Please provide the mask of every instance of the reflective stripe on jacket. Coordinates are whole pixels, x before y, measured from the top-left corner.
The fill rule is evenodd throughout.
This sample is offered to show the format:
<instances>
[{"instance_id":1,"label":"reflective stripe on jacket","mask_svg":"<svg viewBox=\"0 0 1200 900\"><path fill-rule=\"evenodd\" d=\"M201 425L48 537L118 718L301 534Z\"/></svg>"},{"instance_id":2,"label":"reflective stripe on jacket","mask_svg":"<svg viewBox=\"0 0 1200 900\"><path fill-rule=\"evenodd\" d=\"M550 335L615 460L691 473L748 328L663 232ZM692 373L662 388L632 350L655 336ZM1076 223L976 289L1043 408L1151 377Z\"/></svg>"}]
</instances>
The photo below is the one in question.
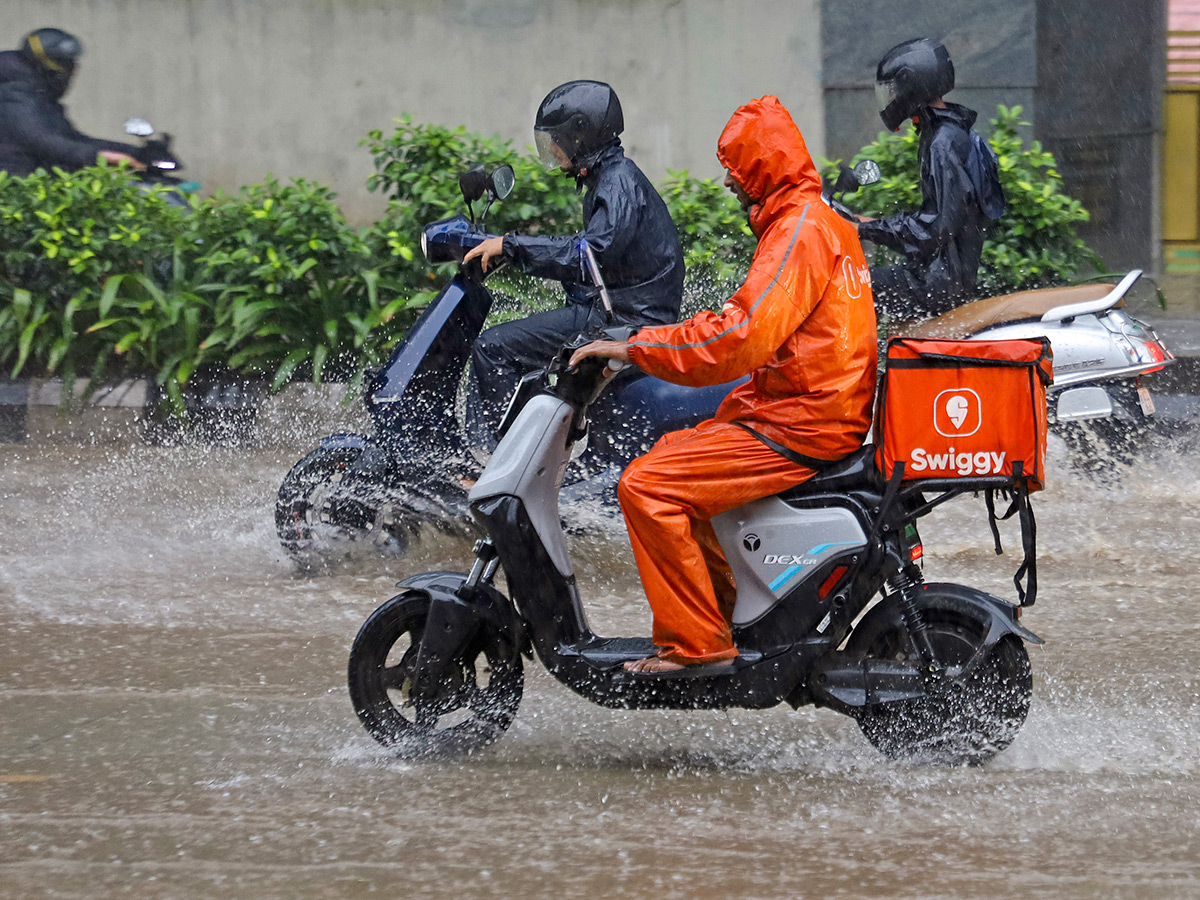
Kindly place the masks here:
<instances>
[{"instance_id":1,"label":"reflective stripe on jacket","mask_svg":"<svg viewBox=\"0 0 1200 900\"><path fill-rule=\"evenodd\" d=\"M651 375L680 384L696 386L724 383L754 373L724 399L714 418L722 422L736 421L797 452L821 459L834 460L859 448L869 429L876 374L876 320L867 267L855 229L820 200L820 180L797 126L775 96L767 96L738 109L718 141L718 158L757 203L750 210L751 226L760 238L746 281L719 313L705 310L682 324L641 329L630 342L631 360Z\"/></svg>"}]
</instances>

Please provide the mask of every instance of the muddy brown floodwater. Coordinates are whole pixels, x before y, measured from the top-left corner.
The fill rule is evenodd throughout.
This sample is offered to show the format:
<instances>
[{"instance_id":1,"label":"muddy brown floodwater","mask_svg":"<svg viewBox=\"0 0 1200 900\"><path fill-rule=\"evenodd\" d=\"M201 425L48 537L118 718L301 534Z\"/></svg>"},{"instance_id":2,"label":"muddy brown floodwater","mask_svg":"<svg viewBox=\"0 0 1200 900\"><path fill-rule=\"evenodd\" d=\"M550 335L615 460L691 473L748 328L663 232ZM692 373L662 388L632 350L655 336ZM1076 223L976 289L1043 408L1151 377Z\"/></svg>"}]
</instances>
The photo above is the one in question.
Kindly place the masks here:
<instances>
[{"instance_id":1,"label":"muddy brown floodwater","mask_svg":"<svg viewBox=\"0 0 1200 900\"><path fill-rule=\"evenodd\" d=\"M1022 620L1047 642L1032 651L1036 695L1027 724L1012 747L982 769L929 769L889 762L872 751L850 720L826 711L616 712L590 706L529 663L525 697L514 727L491 749L464 761L407 764L389 758L357 724L345 691L346 651L360 623L405 574L430 568L463 568L468 542L427 536L403 562L356 558L317 578L296 575L277 547L271 516L275 488L296 454L206 449L0 447L0 898L443 898L963 898L1200 898L1200 608L1200 482L1195 445L1175 449L1106 486L1064 473L1060 447L1051 446L1052 485L1036 498L1041 554L1039 603ZM923 520L927 578L965 582L1010 598L1014 557L994 557L981 503L962 497ZM573 543L583 595L598 631L644 634L649 619L621 529L617 526Z\"/></svg>"}]
</instances>

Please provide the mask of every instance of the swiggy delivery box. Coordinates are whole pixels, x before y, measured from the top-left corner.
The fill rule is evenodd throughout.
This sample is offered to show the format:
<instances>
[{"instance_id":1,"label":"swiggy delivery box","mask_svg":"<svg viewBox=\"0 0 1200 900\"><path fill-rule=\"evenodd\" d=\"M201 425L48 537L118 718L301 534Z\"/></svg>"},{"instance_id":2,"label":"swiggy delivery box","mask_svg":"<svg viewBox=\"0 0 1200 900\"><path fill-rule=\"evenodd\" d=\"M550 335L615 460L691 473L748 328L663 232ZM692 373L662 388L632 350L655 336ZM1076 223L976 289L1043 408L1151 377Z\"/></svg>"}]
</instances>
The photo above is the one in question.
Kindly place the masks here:
<instances>
[{"instance_id":1,"label":"swiggy delivery box","mask_svg":"<svg viewBox=\"0 0 1200 900\"><path fill-rule=\"evenodd\" d=\"M885 477L890 479L900 462L904 481L923 479L958 479L1008 477L1013 487L1035 492L1043 487L1047 421L1046 388L1052 381L1052 353L1046 338L984 341L925 340L899 337L888 342L886 370L875 420L877 464Z\"/></svg>"}]
</instances>

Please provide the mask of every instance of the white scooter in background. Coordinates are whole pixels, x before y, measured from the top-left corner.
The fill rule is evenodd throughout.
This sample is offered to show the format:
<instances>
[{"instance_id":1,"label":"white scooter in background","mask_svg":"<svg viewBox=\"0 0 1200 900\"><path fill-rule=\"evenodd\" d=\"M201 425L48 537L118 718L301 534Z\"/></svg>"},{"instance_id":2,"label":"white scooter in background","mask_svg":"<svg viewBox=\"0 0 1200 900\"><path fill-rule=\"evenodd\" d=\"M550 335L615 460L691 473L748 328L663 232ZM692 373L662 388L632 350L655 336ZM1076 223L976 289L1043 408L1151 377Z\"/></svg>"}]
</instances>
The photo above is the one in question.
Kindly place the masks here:
<instances>
[{"instance_id":1,"label":"white scooter in background","mask_svg":"<svg viewBox=\"0 0 1200 900\"><path fill-rule=\"evenodd\" d=\"M1126 294L1143 273L1133 269L1116 284L1096 283L1029 290L972 301L929 320L914 324L902 324L894 332L909 337L954 340L996 340L1045 337L1050 340L1054 358L1054 382L1048 392L1048 414L1052 430L1066 440L1073 464L1097 470L1113 462L1129 462L1143 441L1155 411L1155 401L1141 379L1175 361L1152 327L1134 318L1124 309ZM821 198L836 211L853 222L859 217L836 196L879 181L881 171L873 160L863 160L852 169L843 166L835 184L826 187Z\"/></svg>"},{"instance_id":2,"label":"white scooter in background","mask_svg":"<svg viewBox=\"0 0 1200 900\"><path fill-rule=\"evenodd\" d=\"M1124 308L1126 294L1143 273L1133 269L1117 284L1097 283L1032 290L974 301L905 330L911 337L980 340L1048 337L1054 354L1054 382L1047 395L1051 426L1066 440L1074 462L1091 468L1108 461L1129 461L1155 413L1154 400L1141 379L1175 361L1153 328L1129 315Z\"/></svg>"}]
</instances>

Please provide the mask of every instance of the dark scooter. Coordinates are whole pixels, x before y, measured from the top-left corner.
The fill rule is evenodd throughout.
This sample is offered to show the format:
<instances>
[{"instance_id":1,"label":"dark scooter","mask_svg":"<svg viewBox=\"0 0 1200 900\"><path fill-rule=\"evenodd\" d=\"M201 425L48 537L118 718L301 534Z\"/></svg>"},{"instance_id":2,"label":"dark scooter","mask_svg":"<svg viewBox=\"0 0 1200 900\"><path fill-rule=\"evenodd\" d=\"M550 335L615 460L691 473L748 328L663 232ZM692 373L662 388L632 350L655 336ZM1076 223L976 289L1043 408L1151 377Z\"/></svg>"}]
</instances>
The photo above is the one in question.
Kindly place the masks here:
<instances>
[{"instance_id":1,"label":"dark scooter","mask_svg":"<svg viewBox=\"0 0 1200 900\"><path fill-rule=\"evenodd\" d=\"M425 226L421 239L422 251L431 264L459 263L458 272L424 311L385 364L366 384L365 402L374 427L372 434L338 433L322 439L317 448L294 465L280 487L274 516L282 548L301 566L310 566L356 545L371 545L382 553L401 554L422 525L464 534L469 526L462 477L476 474L491 438L467 413L478 404L466 375L472 345L480 333L494 301L478 263L461 264L466 253L489 236L482 223L492 203L507 196L515 183L511 166L501 166L489 173L479 166L461 175L460 186L470 216L460 215ZM566 501L601 498L616 505L611 490L624 466L666 432L694 425L710 417L732 385L698 389L677 386L631 370L621 376L592 414L600 424L579 447L568 480ZM600 273L583 244L580 261L597 281ZM515 395L518 407L537 386L531 382ZM473 204L483 197L487 204L476 222Z\"/></svg>"},{"instance_id":2,"label":"dark scooter","mask_svg":"<svg viewBox=\"0 0 1200 900\"><path fill-rule=\"evenodd\" d=\"M154 126L143 118L130 118L123 124L126 134L142 139L142 145L131 155L147 167L135 174L138 181L147 186L160 186L162 195L170 205L185 208L190 206L186 195L200 190L200 183L181 179L177 173L183 169L183 165L171 148L172 136L165 132L157 136Z\"/></svg>"},{"instance_id":3,"label":"dark scooter","mask_svg":"<svg viewBox=\"0 0 1200 900\"><path fill-rule=\"evenodd\" d=\"M566 366L574 347L568 345L544 377L542 389L515 415L469 497L470 512L487 537L478 541L470 573L428 572L400 581L402 591L369 616L353 642L348 671L350 693L357 715L371 735L402 758L467 753L498 739L514 719L523 691L523 659L536 657L554 677L595 704L626 709L766 708L778 704L823 706L853 717L870 743L889 756L950 764L980 764L1008 746L1026 719L1033 683L1025 642L1042 642L1018 623L1019 608L973 587L925 582L916 561L923 553L915 521L942 502L964 492L1006 487L1008 481L988 476L950 481L882 482L868 445L797 488L715 517L712 523L735 575L738 593L732 624L739 657L726 665L688 667L676 674L633 674L622 663L654 654L649 637L600 637L587 624L559 514L558 496L574 444L587 434L590 415L608 381L603 360L587 359L574 371ZM502 567L509 597L494 581Z\"/></svg>"}]
</instances>

